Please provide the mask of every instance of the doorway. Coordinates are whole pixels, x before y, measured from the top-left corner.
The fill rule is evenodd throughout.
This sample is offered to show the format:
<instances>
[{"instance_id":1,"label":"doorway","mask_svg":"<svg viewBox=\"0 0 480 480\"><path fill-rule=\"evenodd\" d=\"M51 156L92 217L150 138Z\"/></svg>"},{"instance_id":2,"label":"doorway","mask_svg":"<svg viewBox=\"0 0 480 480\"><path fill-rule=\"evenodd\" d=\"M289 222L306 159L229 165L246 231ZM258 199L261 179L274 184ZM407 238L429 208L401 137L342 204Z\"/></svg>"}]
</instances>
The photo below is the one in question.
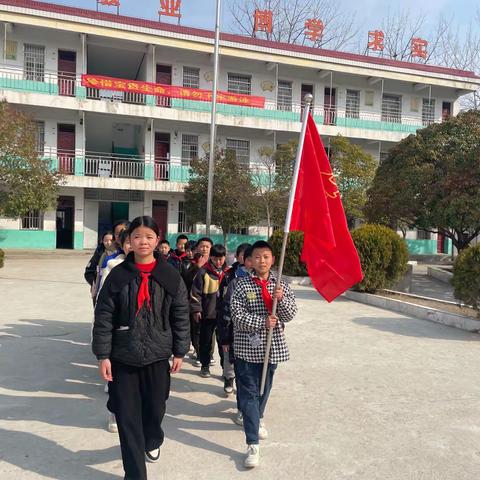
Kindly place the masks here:
<instances>
[{"instance_id":1,"label":"doorway","mask_svg":"<svg viewBox=\"0 0 480 480\"><path fill-rule=\"evenodd\" d=\"M62 50L58 50L58 81L59 95L66 96L75 96L76 72L76 52Z\"/></svg>"},{"instance_id":2,"label":"doorway","mask_svg":"<svg viewBox=\"0 0 480 480\"><path fill-rule=\"evenodd\" d=\"M74 197L70 196L60 196L58 199L56 214L56 249L74 249Z\"/></svg>"},{"instance_id":3,"label":"doorway","mask_svg":"<svg viewBox=\"0 0 480 480\"><path fill-rule=\"evenodd\" d=\"M452 113L452 103L450 102L442 102L442 120L444 121L450 117Z\"/></svg>"},{"instance_id":4,"label":"doorway","mask_svg":"<svg viewBox=\"0 0 480 480\"><path fill-rule=\"evenodd\" d=\"M336 125L336 89L332 88L326 87L324 91L324 125Z\"/></svg>"},{"instance_id":5,"label":"doorway","mask_svg":"<svg viewBox=\"0 0 480 480\"><path fill-rule=\"evenodd\" d=\"M172 67L169 65L164 65L156 64L156 83L164 85L172 85ZM157 96L157 106L165 107L169 108L171 105L171 101L170 97Z\"/></svg>"},{"instance_id":6,"label":"doorway","mask_svg":"<svg viewBox=\"0 0 480 480\"><path fill-rule=\"evenodd\" d=\"M57 154L59 165L59 171L63 174L74 174L75 144L75 125L65 124L57 124Z\"/></svg>"},{"instance_id":7,"label":"doorway","mask_svg":"<svg viewBox=\"0 0 480 480\"><path fill-rule=\"evenodd\" d=\"M305 104L305 96L308 94L314 95L314 86L310 84L302 84L301 87L301 120L303 120L303 115ZM311 108L311 113L313 116L314 112L313 110L314 106L314 101L312 101Z\"/></svg>"},{"instance_id":8,"label":"doorway","mask_svg":"<svg viewBox=\"0 0 480 480\"><path fill-rule=\"evenodd\" d=\"M166 238L167 233L168 217L168 202L159 200L153 200L152 207L152 216L159 228L160 232L160 238L162 239Z\"/></svg>"},{"instance_id":9,"label":"doorway","mask_svg":"<svg viewBox=\"0 0 480 480\"><path fill-rule=\"evenodd\" d=\"M118 220L129 220L129 202L99 202L98 215L98 239L100 243L101 238L106 231L111 231L114 223Z\"/></svg>"},{"instance_id":10,"label":"doorway","mask_svg":"<svg viewBox=\"0 0 480 480\"><path fill-rule=\"evenodd\" d=\"M170 145L170 133L155 132L155 163L154 167L155 175L155 180L168 180L169 178Z\"/></svg>"}]
</instances>

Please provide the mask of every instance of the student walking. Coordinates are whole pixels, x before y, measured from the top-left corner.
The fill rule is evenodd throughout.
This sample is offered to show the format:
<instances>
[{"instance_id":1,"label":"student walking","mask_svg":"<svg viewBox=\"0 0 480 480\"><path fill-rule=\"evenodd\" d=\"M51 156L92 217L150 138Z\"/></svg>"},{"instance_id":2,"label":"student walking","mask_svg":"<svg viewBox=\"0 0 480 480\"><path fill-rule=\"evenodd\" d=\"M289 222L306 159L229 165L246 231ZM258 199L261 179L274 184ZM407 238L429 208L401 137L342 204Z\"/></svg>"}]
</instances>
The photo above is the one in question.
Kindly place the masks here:
<instances>
[{"instance_id":1,"label":"student walking","mask_svg":"<svg viewBox=\"0 0 480 480\"><path fill-rule=\"evenodd\" d=\"M110 249L113 243L113 232L108 231L103 234L101 243L100 242L86 266L84 274L84 277L87 282L92 287L96 281L98 265L100 259L102 255L106 249Z\"/></svg>"},{"instance_id":2,"label":"student walking","mask_svg":"<svg viewBox=\"0 0 480 480\"><path fill-rule=\"evenodd\" d=\"M222 245L218 244L211 247L209 260L199 271L195 277L192 286L190 298L190 306L194 321L200 325L199 353L201 365L201 370L200 375L205 378L210 377L210 371L212 344L216 330L217 314L217 304L220 294L220 285L224 276L226 253L226 248ZM222 367L224 367L224 375L228 378L233 377L233 369L228 361L224 363L224 358L223 351L219 343L218 345Z\"/></svg>"},{"instance_id":3,"label":"student walking","mask_svg":"<svg viewBox=\"0 0 480 480\"><path fill-rule=\"evenodd\" d=\"M247 455L244 462L247 468L256 467L259 463L259 440L267 438L268 434L263 419L268 398L272 387L273 377L278 364L289 359L289 353L284 333L286 323L292 320L297 311L294 295L289 285L282 281L280 287L275 291L276 280L270 269L275 262L271 246L266 241L258 241L252 247L252 275L239 280L234 290L230 306L234 331L233 332L238 401L243 418L243 423L247 446ZM260 388L266 344L267 332L273 327L273 336L264 394L260 397ZM272 316L273 297L278 299L277 314Z\"/></svg>"},{"instance_id":4,"label":"student walking","mask_svg":"<svg viewBox=\"0 0 480 480\"><path fill-rule=\"evenodd\" d=\"M176 249L171 251L168 259L169 263L182 273L184 266L184 264L188 259L186 251L186 245L188 241L188 237L182 234L177 237L176 242Z\"/></svg>"},{"instance_id":5,"label":"student walking","mask_svg":"<svg viewBox=\"0 0 480 480\"><path fill-rule=\"evenodd\" d=\"M159 240L159 230L152 217L137 217L128 228L132 252L109 275L100 293L96 307L93 334L92 349L98 360L100 375L110 383L108 407L116 416L126 480L147 480L145 460L155 462L160 458L160 447L165 439L162 424L170 389L170 374L180 371L184 355L188 352L190 340L187 291L179 273L160 256L153 255ZM170 368L169 358L173 353L173 360Z\"/></svg>"},{"instance_id":6,"label":"student walking","mask_svg":"<svg viewBox=\"0 0 480 480\"><path fill-rule=\"evenodd\" d=\"M228 361L234 370L233 329L233 326L231 321L230 304L234 289L239 279L249 275L251 266L250 258L251 256L251 245L247 243L243 243L237 247L236 254L236 261L226 273L221 283L219 300L217 304L217 329L219 342L223 351L224 361ZM229 368L229 376L224 376L224 390L227 395L233 394L234 371ZM242 417L239 409L236 419L236 423L240 422Z\"/></svg>"}]
</instances>

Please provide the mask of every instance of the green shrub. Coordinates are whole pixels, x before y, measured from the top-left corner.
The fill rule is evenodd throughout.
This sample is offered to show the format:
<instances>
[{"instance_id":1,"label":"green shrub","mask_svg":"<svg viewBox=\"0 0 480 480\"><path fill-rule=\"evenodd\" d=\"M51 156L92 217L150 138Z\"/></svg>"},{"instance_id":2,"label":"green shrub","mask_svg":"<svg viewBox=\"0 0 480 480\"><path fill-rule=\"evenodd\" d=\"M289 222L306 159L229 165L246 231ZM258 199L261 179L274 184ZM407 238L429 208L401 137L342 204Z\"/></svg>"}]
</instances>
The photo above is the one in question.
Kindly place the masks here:
<instances>
[{"instance_id":1,"label":"green shrub","mask_svg":"<svg viewBox=\"0 0 480 480\"><path fill-rule=\"evenodd\" d=\"M300 262L300 257L303 246L303 232L297 231L290 232L287 244L287 248L284 265L284 274L294 276L307 276L308 274L305 265ZM283 231L277 230L268 241L272 246L277 265L280 259L282 245L284 233Z\"/></svg>"},{"instance_id":2,"label":"green shrub","mask_svg":"<svg viewBox=\"0 0 480 480\"><path fill-rule=\"evenodd\" d=\"M4 265L4 255L5 257L4 251L0 249L0 267L1 269Z\"/></svg>"},{"instance_id":3,"label":"green shrub","mask_svg":"<svg viewBox=\"0 0 480 480\"><path fill-rule=\"evenodd\" d=\"M456 259L453 270L452 284L454 288L454 293L455 297L461 300L465 303L474 307L477 311L480 310L480 245L471 246L461 252Z\"/></svg>"},{"instance_id":4,"label":"green shrub","mask_svg":"<svg viewBox=\"0 0 480 480\"><path fill-rule=\"evenodd\" d=\"M360 257L364 278L356 287L357 290L374 293L377 290L391 287L404 275L407 270L408 264L408 248L405 241L393 230L385 226L372 224L365 224L353 231L352 236Z\"/></svg>"}]
</instances>

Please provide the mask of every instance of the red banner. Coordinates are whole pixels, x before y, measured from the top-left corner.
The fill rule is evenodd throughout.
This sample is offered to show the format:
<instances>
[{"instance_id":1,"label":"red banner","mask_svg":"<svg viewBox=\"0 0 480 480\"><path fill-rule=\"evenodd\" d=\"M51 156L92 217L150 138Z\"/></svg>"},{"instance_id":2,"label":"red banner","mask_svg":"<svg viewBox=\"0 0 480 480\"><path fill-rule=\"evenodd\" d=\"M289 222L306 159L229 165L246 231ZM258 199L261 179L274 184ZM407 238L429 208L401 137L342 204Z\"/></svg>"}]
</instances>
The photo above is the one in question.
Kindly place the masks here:
<instances>
[{"instance_id":1,"label":"red banner","mask_svg":"<svg viewBox=\"0 0 480 480\"><path fill-rule=\"evenodd\" d=\"M187 100L212 102L212 91L185 87L168 85L139 81L119 79L110 77L83 74L82 77L82 86L92 88L103 90L109 90L127 92L132 92L149 95L182 99ZM265 98L256 96L238 94L219 91L217 93L217 103L260 108L264 108L265 104Z\"/></svg>"}]
</instances>

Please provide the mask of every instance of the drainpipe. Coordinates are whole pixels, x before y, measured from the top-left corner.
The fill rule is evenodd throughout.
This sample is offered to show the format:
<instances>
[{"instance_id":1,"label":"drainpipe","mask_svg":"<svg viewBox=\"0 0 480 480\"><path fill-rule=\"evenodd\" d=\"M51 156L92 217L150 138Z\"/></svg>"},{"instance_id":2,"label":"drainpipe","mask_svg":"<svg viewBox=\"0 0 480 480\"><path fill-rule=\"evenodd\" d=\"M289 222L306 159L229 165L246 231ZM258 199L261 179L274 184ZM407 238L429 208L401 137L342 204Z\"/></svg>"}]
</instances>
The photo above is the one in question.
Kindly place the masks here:
<instances>
[{"instance_id":1,"label":"drainpipe","mask_svg":"<svg viewBox=\"0 0 480 480\"><path fill-rule=\"evenodd\" d=\"M3 57L4 63L6 60L6 55L7 31L7 23L5 22L3 23L4 27L4 42L3 53Z\"/></svg>"}]
</instances>

